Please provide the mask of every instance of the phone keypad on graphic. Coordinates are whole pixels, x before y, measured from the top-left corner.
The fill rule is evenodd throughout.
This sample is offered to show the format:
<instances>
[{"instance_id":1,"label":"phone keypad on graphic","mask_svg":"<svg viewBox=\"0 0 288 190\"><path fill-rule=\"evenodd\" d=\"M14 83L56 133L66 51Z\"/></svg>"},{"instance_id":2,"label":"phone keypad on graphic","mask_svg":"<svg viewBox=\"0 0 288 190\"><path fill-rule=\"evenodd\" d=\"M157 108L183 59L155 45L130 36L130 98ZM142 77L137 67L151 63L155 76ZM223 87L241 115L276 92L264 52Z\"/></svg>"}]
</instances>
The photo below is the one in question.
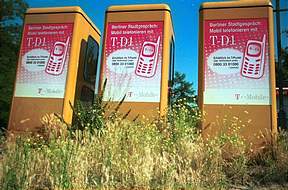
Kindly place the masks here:
<instances>
[{"instance_id":1,"label":"phone keypad on graphic","mask_svg":"<svg viewBox=\"0 0 288 190\"><path fill-rule=\"evenodd\" d=\"M139 64L137 68L137 73L146 74L150 75L152 72L153 67L153 63L154 59L150 59L149 58L148 63L145 63L144 59L141 56L140 59Z\"/></svg>"}]
</instances>

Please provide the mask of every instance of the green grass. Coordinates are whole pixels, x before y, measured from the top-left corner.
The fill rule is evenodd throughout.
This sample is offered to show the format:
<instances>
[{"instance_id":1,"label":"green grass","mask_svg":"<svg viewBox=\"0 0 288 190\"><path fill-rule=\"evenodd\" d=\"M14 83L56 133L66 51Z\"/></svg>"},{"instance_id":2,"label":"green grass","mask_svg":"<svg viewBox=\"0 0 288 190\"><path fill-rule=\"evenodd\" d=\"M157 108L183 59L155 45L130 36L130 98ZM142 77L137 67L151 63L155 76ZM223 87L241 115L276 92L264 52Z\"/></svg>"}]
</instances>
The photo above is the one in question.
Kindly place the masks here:
<instances>
[{"instance_id":1,"label":"green grass","mask_svg":"<svg viewBox=\"0 0 288 190\"><path fill-rule=\"evenodd\" d=\"M288 137L287 132L280 132L277 145L274 149L268 149L259 156L250 157L244 152L247 148L244 141L237 133L230 135L223 133L219 136L209 141L203 141L200 133L196 126L200 119L198 109L190 110L184 105L177 106L169 113L168 122L160 119L150 122L132 122L124 119L115 112L109 116L104 115L103 106L93 105L89 108L81 107L76 107L74 111L78 118L72 127L61 122L59 118L53 115L48 115L43 118L45 129L44 133L18 137L13 140L7 140L2 143L4 148L0 165L0 189L6 190L35 189L228 189L232 186L246 186L252 188L256 185L266 183L288 183ZM227 156L228 149L233 151ZM236 127L234 122L230 127Z\"/></svg>"}]
</instances>

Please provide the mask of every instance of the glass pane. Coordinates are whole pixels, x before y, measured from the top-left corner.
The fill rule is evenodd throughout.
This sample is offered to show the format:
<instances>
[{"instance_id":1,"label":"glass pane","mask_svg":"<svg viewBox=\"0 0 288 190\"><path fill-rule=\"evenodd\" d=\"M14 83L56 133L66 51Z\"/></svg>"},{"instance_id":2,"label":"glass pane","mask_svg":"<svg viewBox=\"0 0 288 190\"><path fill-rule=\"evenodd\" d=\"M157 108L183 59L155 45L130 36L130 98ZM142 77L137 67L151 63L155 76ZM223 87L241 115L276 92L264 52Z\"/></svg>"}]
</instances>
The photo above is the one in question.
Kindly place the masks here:
<instances>
[{"instance_id":1,"label":"glass pane","mask_svg":"<svg viewBox=\"0 0 288 190\"><path fill-rule=\"evenodd\" d=\"M98 59L99 47L98 43L91 37L88 38L86 53L85 58L84 74L84 78L87 82L91 83L95 83L96 78L97 66Z\"/></svg>"},{"instance_id":2,"label":"glass pane","mask_svg":"<svg viewBox=\"0 0 288 190\"><path fill-rule=\"evenodd\" d=\"M94 98L94 91L89 88L85 86L83 86L81 90L80 101L83 103L87 103L91 104L93 102Z\"/></svg>"},{"instance_id":3,"label":"glass pane","mask_svg":"<svg viewBox=\"0 0 288 190\"><path fill-rule=\"evenodd\" d=\"M170 43L170 58L169 73L169 81L172 82L172 81L174 77L173 78L174 72L174 52L175 54L174 49L174 41L172 38L172 41ZM173 84L169 84L170 86Z\"/></svg>"},{"instance_id":4,"label":"glass pane","mask_svg":"<svg viewBox=\"0 0 288 190\"><path fill-rule=\"evenodd\" d=\"M286 12L282 12L280 13L281 25L281 40L282 48L284 48L288 47L288 11L284 11Z\"/></svg>"}]
</instances>

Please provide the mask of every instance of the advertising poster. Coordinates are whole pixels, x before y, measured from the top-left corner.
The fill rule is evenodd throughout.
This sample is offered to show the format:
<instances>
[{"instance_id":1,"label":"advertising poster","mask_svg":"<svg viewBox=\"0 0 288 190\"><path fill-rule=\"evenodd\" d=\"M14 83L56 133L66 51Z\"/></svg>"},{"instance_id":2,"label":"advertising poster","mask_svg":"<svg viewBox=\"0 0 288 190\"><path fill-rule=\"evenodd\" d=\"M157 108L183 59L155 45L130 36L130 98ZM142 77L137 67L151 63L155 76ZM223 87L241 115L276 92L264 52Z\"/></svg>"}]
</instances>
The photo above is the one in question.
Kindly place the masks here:
<instances>
[{"instance_id":1,"label":"advertising poster","mask_svg":"<svg viewBox=\"0 0 288 190\"><path fill-rule=\"evenodd\" d=\"M152 22L114 22L108 23L105 44L105 53L106 61L104 64L104 79L107 78L107 83L104 95L104 100L120 101L126 94L125 102L160 102L161 70L162 57L163 27L163 22Z\"/></svg>"},{"instance_id":2,"label":"advertising poster","mask_svg":"<svg viewBox=\"0 0 288 190\"><path fill-rule=\"evenodd\" d=\"M258 19L244 19L222 20L206 20L204 23L204 71L205 75L204 88L204 104L231 104L242 105L246 104L251 105L271 105L269 71L269 56L268 51L269 47L268 32L268 22L267 18L260 18Z\"/></svg>"},{"instance_id":3,"label":"advertising poster","mask_svg":"<svg viewBox=\"0 0 288 190\"><path fill-rule=\"evenodd\" d=\"M66 81L67 67L70 55L69 56L72 37L73 23L66 23L64 24L26 24L24 27L23 36L18 69L17 74L15 93L15 97L29 97L52 98L64 98L65 85Z\"/></svg>"}]
</instances>

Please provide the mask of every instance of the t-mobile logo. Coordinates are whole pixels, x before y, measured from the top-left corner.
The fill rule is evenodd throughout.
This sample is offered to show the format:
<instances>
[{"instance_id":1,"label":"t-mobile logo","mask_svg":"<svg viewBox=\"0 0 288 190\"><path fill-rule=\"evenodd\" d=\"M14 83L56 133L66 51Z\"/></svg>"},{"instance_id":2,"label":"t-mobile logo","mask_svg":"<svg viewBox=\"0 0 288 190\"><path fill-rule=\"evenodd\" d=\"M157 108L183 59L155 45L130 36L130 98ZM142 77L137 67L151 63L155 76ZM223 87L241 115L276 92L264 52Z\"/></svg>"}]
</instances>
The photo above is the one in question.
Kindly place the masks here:
<instances>
[{"instance_id":1,"label":"t-mobile logo","mask_svg":"<svg viewBox=\"0 0 288 190\"><path fill-rule=\"evenodd\" d=\"M240 94L235 94L236 100L239 100L240 96Z\"/></svg>"},{"instance_id":2,"label":"t-mobile logo","mask_svg":"<svg viewBox=\"0 0 288 190\"><path fill-rule=\"evenodd\" d=\"M127 93L128 97L132 97L132 92L129 92Z\"/></svg>"}]
</instances>

